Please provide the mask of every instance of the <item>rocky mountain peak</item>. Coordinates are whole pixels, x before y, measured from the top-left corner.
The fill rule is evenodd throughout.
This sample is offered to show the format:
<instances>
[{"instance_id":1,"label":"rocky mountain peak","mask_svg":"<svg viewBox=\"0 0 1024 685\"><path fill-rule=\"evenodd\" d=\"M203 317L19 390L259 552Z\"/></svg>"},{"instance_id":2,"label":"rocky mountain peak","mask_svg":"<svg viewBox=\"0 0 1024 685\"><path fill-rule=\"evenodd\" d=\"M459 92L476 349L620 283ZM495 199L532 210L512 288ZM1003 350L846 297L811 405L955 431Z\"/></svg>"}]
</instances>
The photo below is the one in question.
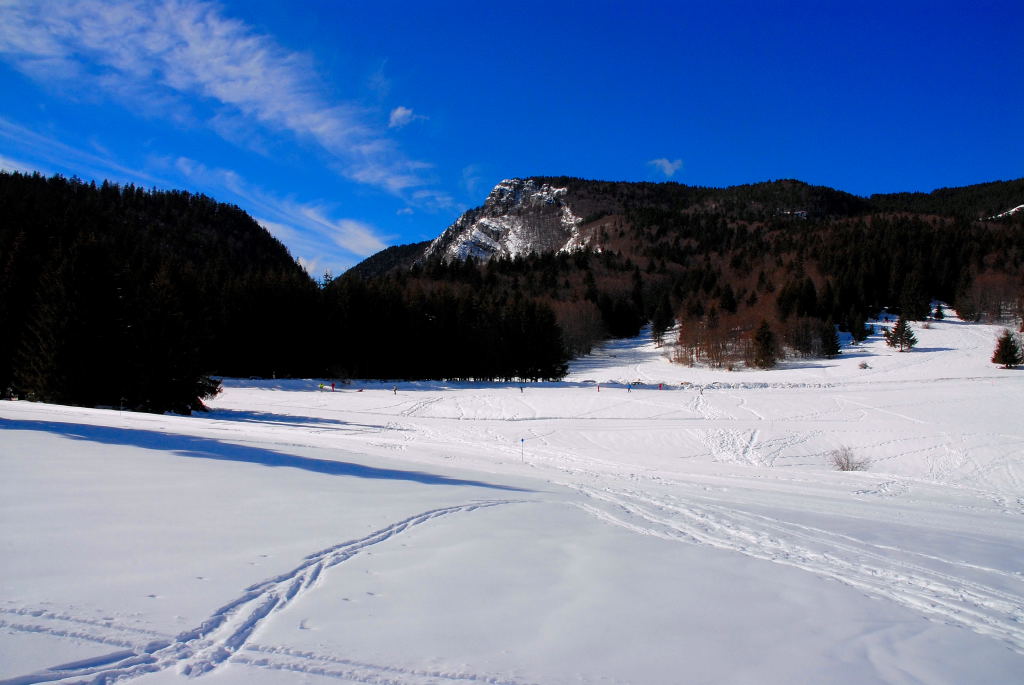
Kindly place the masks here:
<instances>
[{"instance_id":1,"label":"rocky mountain peak","mask_svg":"<svg viewBox=\"0 0 1024 685\"><path fill-rule=\"evenodd\" d=\"M485 261L495 257L512 257L529 254L563 250L575 245L582 219L574 213L568 202L568 189L533 179L517 179L503 180L493 188L483 206L466 212L425 249L423 260L439 257L446 261L463 260L469 257Z\"/></svg>"},{"instance_id":2,"label":"rocky mountain peak","mask_svg":"<svg viewBox=\"0 0 1024 685\"><path fill-rule=\"evenodd\" d=\"M507 212L526 207L538 207L554 205L557 199L567 194L567 188L557 188L533 179L506 179L497 184L490 193L485 203L485 207Z\"/></svg>"}]
</instances>

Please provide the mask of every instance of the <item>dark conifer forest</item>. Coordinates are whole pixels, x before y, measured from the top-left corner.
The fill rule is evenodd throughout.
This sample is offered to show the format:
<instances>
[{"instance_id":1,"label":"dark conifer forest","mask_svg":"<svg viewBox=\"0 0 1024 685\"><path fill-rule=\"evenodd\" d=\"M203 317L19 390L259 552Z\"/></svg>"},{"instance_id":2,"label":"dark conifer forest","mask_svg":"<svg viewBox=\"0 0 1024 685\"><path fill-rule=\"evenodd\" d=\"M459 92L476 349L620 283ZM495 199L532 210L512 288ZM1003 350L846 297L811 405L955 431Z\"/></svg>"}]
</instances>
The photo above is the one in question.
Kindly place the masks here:
<instances>
[{"instance_id":1,"label":"dark conifer forest","mask_svg":"<svg viewBox=\"0 0 1024 685\"><path fill-rule=\"evenodd\" d=\"M537 179L567 189L592 250L449 263L421 258L426 244L390 247L337 278L318 284L297 265L284 246L239 209L199 195L2 172L0 179L0 387L24 397L61 403L187 413L217 389L216 376L511 380L555 379L564 375L567 361L606 337L634 336L647 322L661 341L675 322L676 362L769 367L777 358L837 355L835 327L863 339L866 320L884 307L911 320L932 316L931 300L948 301L964 318L1018 321L1024 308L1024 213L991 218L1024 202L1024 179L942 191L860 197L791 180L720 189L665 184L601 182L570 178Z\"/></svg>"},{"instance_id":2,"label":"dark conifer forest","mask_svg":"<svg viewBox=\"0 0 1024 685\"><path fill-rule=\"evenodd\" d=\"M319 290L283 246L240 209L184 192L153 192L138 188L17 174L0 174L0 322L0 386L25 397L58 403L123 407L142 410L189 412L218 387L211 375L309 374L318 370L305 345L319 306Z\"/></svg>"}]
</instances>

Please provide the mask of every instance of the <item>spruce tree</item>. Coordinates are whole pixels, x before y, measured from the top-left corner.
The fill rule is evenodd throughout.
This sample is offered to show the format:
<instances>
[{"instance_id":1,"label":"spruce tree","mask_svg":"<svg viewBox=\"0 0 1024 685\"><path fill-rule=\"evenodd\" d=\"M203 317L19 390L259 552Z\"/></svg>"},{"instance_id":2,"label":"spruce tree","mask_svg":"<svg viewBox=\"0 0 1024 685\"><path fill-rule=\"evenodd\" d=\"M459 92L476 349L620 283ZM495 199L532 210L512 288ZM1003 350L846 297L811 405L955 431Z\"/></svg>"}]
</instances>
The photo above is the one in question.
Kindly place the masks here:
<instances>
[{"instance_id":1,"label":"spruce tree","mask_svg":"<svg viewBox=\"0 0 1024 685\"><path fill-rule=\"evenodd\" d=\"M859 343L864 341L873 331L868 328L864 315L858 312L854 312L851 316L850 330L854 343Z\"/></svg>"},{"instance_id":2,"label":"spruce tree","mask_svg":"<svg viewBox=\"0 0 1024 685\"><path fill-rule=\"evenodd\" d=\"M915 346L918 342L915 335L902 314L893 328L885 331L884 335L888 346L896 348L901 352L908 351Z\"/></svg>"},{"instance_id":3,"label":"spruce tree","mask_svg":"<svg viewBox=\"0 0 1024 685\"><path fill-rule=\"evenodd\" d=\"M67 402L66 365L64 361L69 344L67 340L73 308L64 284L67 265L63 263L56 267L41 269L39 289L30 318L24 322L20 346L15 352L13 363L13 388L26 399L56 403Z\"/></svg>"},{"instance_id":4,"label":"spruce tree","mask_svg":"<svg viewBox=\"0 0 1024 685\"><path fill-rule=\"evenodd\" d=\"M1010 330L1004 329L1003 333L999 338L991 361L997 364L1001 364L1003 369L1009 369L1024 363L1024 355L1016 338Z\"/></svg>"},{"instance_id":5,"label":"spruce tree","mask_svg":"<svg viewBox=\"0 0 1024 685\"><path fill-rule=\"evenodd\" d=\"M911 320L917 321L926 319L931 310L930 305L930 298L926 295L922 285L922 278L916 269L911 275L906 278L900 299L901 314Z\"/></svg>"},{"instance_id":6,"label":"spruce tree","mask_svg":"<svg viewBox=\"0 0 1024 685\"><path fill-rule=\"evenodd\" d=\"M723 289L719 301L720 308L725 311L731 313L735 313L738 306L733 288L728 284L726 284Z\"/></svg>"},{"instance_id":7,"label":"spruce tree","mask_svg":"<svg viewBox=\"0 0 1024 685\"><path fill-rule=\"evenodd\" d=\"M841 354L840 343L834 324L830 320L823 325L821 332L822 352L823 356L830 359Z\"/></svg>"},{"instance_id":8,"label":"spruce tree","mask_svg":"<svg viewBox=\"0 0 1024 685\"><path fill-rule=\"evenodd\" d=\"M652 334L657 346L661 346L663 342L664 333L674 324L674 315L672 309L670 297L666 291L661 298L652 318Z\"/></svg>"},{"instance_id":9,"label":"spruce tree","mask_svg":"<svg viewBox=\"0 0 1024 685\"><path fill-rule=\"evenodd\" d=\"M753 340L754 348L753 353L753 365L758 368L769 368L774 367L778 358L778 347L775 335L766 320L763 320L754 335Z\"/></svg>"}]
</instances>

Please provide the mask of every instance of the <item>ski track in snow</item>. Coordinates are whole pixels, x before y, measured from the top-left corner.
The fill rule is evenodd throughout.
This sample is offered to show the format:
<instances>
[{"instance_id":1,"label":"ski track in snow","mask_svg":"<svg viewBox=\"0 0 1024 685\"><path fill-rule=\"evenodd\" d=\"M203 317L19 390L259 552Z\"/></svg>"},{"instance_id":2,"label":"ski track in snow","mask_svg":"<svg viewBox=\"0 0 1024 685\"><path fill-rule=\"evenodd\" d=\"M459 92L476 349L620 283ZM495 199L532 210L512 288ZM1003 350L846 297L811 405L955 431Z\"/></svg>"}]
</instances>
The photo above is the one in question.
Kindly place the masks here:
<instances>
[{"instance_id":1,"label":"ski track in snow","mask_svg":"<svg viewBox=\"0 0 1024 685\"><path fill-rule=\"evenodd\" d=\"M577 504L581 509L602 520L638 534L664 539L699 544L801 569L853 587L870 596L892 601L921 615L955 625L1001 641L1024 655L1024 575L899 549L808 526L724 507L653 496L649 493L567 484L593 501ZM1015 593L966 578L961 568L988 575L1006 585L1020 588ZM918 557L944 570L896 559L900 555ZM882 486L901 487L893 481Z\"/></svg>"},{"instance_id":2,"label":"ski track in snow","mask_svg":"<svg viewBox=\"0 0 1024 685\"><path fill-rule=\"evenodd\" d=\"M878 479L842 481L840 494L863 506L850 515L879 506L912 506L938 484L955 497L942 514L962 510L990 517L1001 511L1013 531L1024 512L1024 484L1020 468L1024 437L1013 424L951 423L946 416L971 407L954 393L961 385L994 384L992 376L949 376L943 344L925 354L881 353L876 367L839 378L790 382L728 381L666 383L666 392L654 392L661 377L632 360L610 372L600 365L576 377L638 378L650 383L627 394L621 380L579 387L559 406L533 401L534 388L459 392L392 393L390 383L345 405L333 394L290 396L266 407L268 427L213 417L205 425L232 438L275 445L324 446L324 435L389 450L436 451L440 458L526 466L573 492L570 503L597 519L639 535L704 546L802 570L939 621L997 640L1024 655L1024 572L990 567L1001 562L972 557L968 545L963 558L914 550L809 525L796 506L793 521L772 506L776 500L746 495L771 467L822 465L830 445L849 443L881 467ZM324 571L413 527L439 517L511 502L490 500L422 512L362 537L311 554L292 570L251 586L193 629L174 636L95 616L85 617L50 607L0 606L0 630L102 645L107 652L0 683L75 682L107 683L172 668L195 678L226 664L317 676L349 682L422 684L448 682L512 684L511 675L379 664L259 643L257 631L279 611L322 581ZM630 432L653 434L653 450L664 449L663 436L675 431L686 451L674 459L706 455L724 467L692 476L675 470L668 458L631 459L644 450L621 435ZM776 469L771 475L781 497L810 496L806 512L829 515L838 500L833 490L800 489L789 489L795 483L819 483L815 470ZM955 348L988 358L993 340L989 334L960 325ZM156 431L168 430L163 417L143 418ZM897 359L902 380L881 363ZM1004 385L998 389L1009 403L1018 395ZM906 462L921 463L919 471L899 471ZM965 524L962 536L980 528ZM749 466L750 477L735 475Z\"/></svg>"},{"instance_id":3,"label":"ski track in snow","mask_svg":"<svg viewBox=\"0 0 1024 685\"><path fill-rule=\"evenodd\" d=\"M759 430L738 430L724 428L711 430L696 430L691 432L709 451L715 461L739 463L749 465L769 465L770 461L760 457L756 448L760 432ZM728 414L709 403L701 391L691 399L687 409L705 420L718 421L737 418ZM742 400L737 407L755 415L759 421L764 418L745 406L746 402ZM734 395L729 397L735 399Z\"/></svg>"},{"instance_id":4,"label":"ski track in snow","mask_svg":"<svg viewBox=\"0 0 1024 685\"><path fill-rule=\"evenodd\" d=\"M113 621L87 619L41 609L17 608L1 609L0 627L19 632L43 634L121 647L119 651L52 667L43 671L0 681L0 685L27 685L31 683L90 683L101 685L175 667L185 676L196 677L210 672L228 661L259 667L313 674L366 683L435 683L439 681L466 681L512 685L512 681L468 673L403 669L252 645L248 642L255 631L268 619L318 583L324 571L349 559L365 549L386 541L412 528L437 518L515 502L511 500L491 500L434 509L406 518L361 538L339 544L309 555L292 570L246 588L243 594L218 609L198 626L172 638L155 632L114 625ZM243 651L258 651L258 657L246 655Z\"/></svg>"},{"instance_id":5,"label":"ski track in snow","mask_svg":"<svg viewBox=\"0 0 1024 685\"><path fill-rule=\"evenodd\" d=\"M425 399L413 402L408 408L404 409L400 412L401 415L407 417L413 417L418 415L420 411L442 400L441 396Z\"/></svg>"},{"instance_id":6,"label":"ski track in snow","mask_svg":"<svg viewBox=\"0 0 1024 685\"><path fill-rule=\"evenodd\" d=\"M394 666L382 666L365 662L291 649L267 647L253 644L247 646L246 653L236 655L231 662L276 670L287 671L338 679L351 682L391 685L398 683L405 685L430 685L442 682L485 683L489 685L525 685L524 683L499 677L454 671L402 668Z\"/></svg>"}]
</instances>

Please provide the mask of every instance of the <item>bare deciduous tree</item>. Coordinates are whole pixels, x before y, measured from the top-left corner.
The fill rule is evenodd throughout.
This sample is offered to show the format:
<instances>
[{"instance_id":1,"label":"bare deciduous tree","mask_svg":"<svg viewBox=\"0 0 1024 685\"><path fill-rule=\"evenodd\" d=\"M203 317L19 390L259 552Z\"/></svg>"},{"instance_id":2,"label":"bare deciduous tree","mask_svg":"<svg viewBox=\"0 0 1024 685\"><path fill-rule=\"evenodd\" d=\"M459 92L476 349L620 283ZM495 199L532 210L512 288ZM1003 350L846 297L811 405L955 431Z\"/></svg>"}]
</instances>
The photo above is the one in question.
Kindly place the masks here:
<instances>
[{"instance_id":1,"label":"bare deciduous tree","mask_svg":"<svg viewBox=\"0 0 1024 685\"><path fill-rule=\"evenodd\" d=\"M871 463L870 459L855 457L852 450L848 447L840 447L829 453L829 462L837 471L867 471Z\"/></svg>"}]
</instances>

